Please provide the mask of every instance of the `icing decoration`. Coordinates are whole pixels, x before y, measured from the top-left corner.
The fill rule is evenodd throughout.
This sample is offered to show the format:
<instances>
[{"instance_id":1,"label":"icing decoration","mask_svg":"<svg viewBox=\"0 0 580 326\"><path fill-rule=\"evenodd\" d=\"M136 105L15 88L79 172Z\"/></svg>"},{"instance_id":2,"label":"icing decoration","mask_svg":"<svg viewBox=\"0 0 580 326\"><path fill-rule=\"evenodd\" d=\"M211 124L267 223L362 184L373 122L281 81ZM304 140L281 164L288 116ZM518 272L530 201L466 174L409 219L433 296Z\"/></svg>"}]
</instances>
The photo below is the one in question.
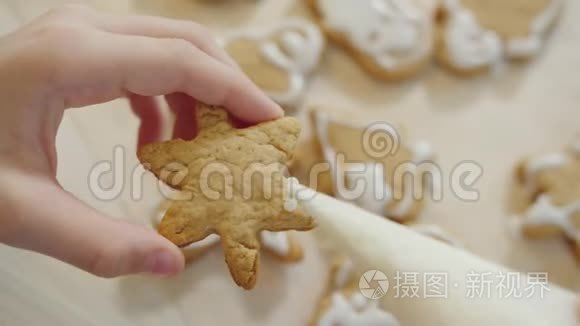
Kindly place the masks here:
<instances>
[{"instance_id":1,"label":"icing decoration","mask_svg":"<svg viewBox=\"0 0 580 326\"><path fill-rule=\"evenodd\" d=\"M376 162L352 163L346 165L342 174L337 166L336 157L336 153L332 147L328 138L328 127L330 123L330 116L326 113L320 112L316 112L315 116L317 128L317 136L321 145L324 159L329 163L331 176L333 182L334 192L336 197L342 200L351 202L369 211L381 216L385 216L385 208L393 199L393 188L386 182L384 164ZM413 186L414 178L405 178L403 199L393 208L386 215L390 218L399 220L407 216L413 207L414 201ZM417 164L427 161L432 160L434 155L430 144L426 142L422 141L409 146L413 157L409 172L413 175L417 175ZM346 187L352 188L361 178L361 175L365 186L363 193L357 198L349 199L342 197L342 190ZM353 127L362 129L367 126L353 126Z\"/></svg>"},{"instance_id":2,"label":"icing decoration","mask_svg":"<svg viewBox=\"0 0 580 326\"><path fill-rule=\"evenodd\" d=\"M333 292L331 306L321 318L318 322L318 326L398 326L400 322L390 313L378 307L379 300L368 301L361 293L355 293L349 298L339 292Z\"/></svg>"},{"instance_id":3,"label":"icing decoration","mask_svg":"<svg viewBox=\"0 0 580 326\"><path fill-rule=\"evenodd\" d=\"M318 0L318 4L326 24L330 27L345 34L353 45L364 53L374 58L377 64L388 70L395 69L405 65L412 64L421 60L431 51L432 43L431 27L429 18L407 0Z\"/></svg>"},{"instance_id":4,"label":"icing decoration","mask_svg":"<svg viewBox=\"0 0 580 326\"><path fill-rule=\"evenodd\" d=\"M364 173L362 176L365 186L365 190L361 196L353 200L358 206L362 207L371 212L378 215L385 215L385 205L391 201L393 196L391 188L384 176L384 169L382 164L370 162L357 164L362 166ZM352 164L350 170L348 166L345 170L346 182L349 188L352 188L357 180L354 175L352 167L356 164Z\"/></svg>"},{"instance_id":5,"label":"icing decoration","mask_svg":"<svg viewBox=\"0 0 580 326\"><path fill-rule=\"evenodd\" d=\"M287 232L279 232L261 231L260 236L262 244L270 250L280 255L287 255L290 250L290 244ZM202 240L193 243L181 249L181 250L196 249L200 249L210 247L219 243L220 239L219 235L215 234L211 234ZM165 210L162 210L161 212L152 218L151 225L156 229L165 214Z\"/></svg>"},{"instance_id":6,"label":"icing decoration","mask_svg":"<svg viewBox=\"0 0 580 326\"><path fill-rule=\"evenodd\" d=\"M552 225L560 227L565 234L570 238L576 240L577 238L577 232L575 225L572 223L571 218L574 213L580 212L580 200L563 207L559 207L554 205L550 197L543 193L534 204L528 210L525 214L524 217L523 225L537 226L546 225Z\"/></svg>"},{"instance_id":7,"label":"icing decoration","mask_svg":"<svg viewBox=\"0 0 580 326\"><path fill-rule=\"evenodd\" d=\"M565 154L561 153L553 153L538 157L534 158L528 161L525 166L525 176L527 180L531 180L535 175L543 171L558 168L564 165L568 162L568 158Z\"/></svg>"},{"instance_id":8,"label":"icing decoration","mask_svg":"<svg viewBox=\"0 0 580 326\"><path fill-rule=\"evenodd\" d=\"M535 18L530 27L530 34L524 37L508 40L506 47L506 52L508 56L515 57L528 57L536 54L541 50L543 42L550 27L559 14L563 6L564 2L563 0L552 0L543 13Z\"/></svg>"},{"instance_id":9,"label":"icing decoration","mask_svg":"<svg viewBox=\"0 0 580 326\"><path fill-rule=\"evenodd\" d=\"M405 178L403 186L404 190L403 197L396 207L389 211L389 217L394 218L399 220L407 216L413 207L414 201L415 200L413 192L415 179L419 172L417 168L417 165L426 161L432 160L434 156L432 148L430 144L424 141L416 143L410 147L413 156L412 163L409 167L409 172L412 174L413 178Z\"/></svg>"},{"instance_id":10,"label":"icing decoration","mask_svg":"<svg viewBox=\"0 0 580 326\"><path fill-rule=\"evenodd\" d=\"M334 287L335 289L339 289L344 288L351 277L352 274L354 270L354 265L352 260L350 259L345 259L345 260L339 267L335 274L334 279Z\"/></svg>"},{"instance_id":11,"label":"icing decoration","mask_svg":"<svg viewBox=\"0 0 580 326\"><path fill-rule=\"evenodd\" d=\"M311 23L302 19L294 18L277 25L275 28L266 32L260 31L244 31L237 33L231 34L220 42L224 45L236 39L249 39L261 44L261 53L264 58L273 65L288 72L289 76L289 89L285 92L267 92L272 99L282 105L286 105L295 106L301 99L306 87L306 75L313 71L320 59L324 46L324 39L318 27ZM279 43L267 39L281 32Z\"/></svg>"},{"instance_id":12,"label":"icing decoration","mask_svg":"<svg viewBox=\"0 0 580 326\"><path fill-rule=\"evenodd\" d=\"M466 69L470 69L499 63L501 58L502 50L502 46L499 36L493 31L486 30L478 24L473 14L461 5L458 0L445 0L445 7L449 14L449 20L446 26L445 34L447 50L450 58L453 64Z\"/></svg>"}]
</instances>

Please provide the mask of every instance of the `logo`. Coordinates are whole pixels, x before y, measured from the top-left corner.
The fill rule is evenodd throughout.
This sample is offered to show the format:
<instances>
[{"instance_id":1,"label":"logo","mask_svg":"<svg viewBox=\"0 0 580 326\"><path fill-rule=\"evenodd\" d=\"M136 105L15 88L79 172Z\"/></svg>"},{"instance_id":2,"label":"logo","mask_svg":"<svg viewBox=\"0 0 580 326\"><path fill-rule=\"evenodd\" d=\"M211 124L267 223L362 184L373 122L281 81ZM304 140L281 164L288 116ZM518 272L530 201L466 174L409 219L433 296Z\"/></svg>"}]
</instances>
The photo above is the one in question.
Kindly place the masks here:
<instances>
[{"instance_id":1,"label":"logo","mask_svg":"<svg viewBox=\"0 0 580 326\"><path fill-rule=\"evenodd\" d=\"M380 299L385 296L389 288L389 282L387 276L383 272L376 270L369 270L362 275L359 280L359 288L362 295L367 299L376 300Z\"/></svg>"},{"instance_id":2,"label":"logo","mask_svg":"<svg viewBox=\"0 0 580 326\"><path fill-rule=\"evenodd\" d=\"M385 122L377 122L372 124L366 128L362 136L362 148L366 154L376 159L381 159L394 154L398 151L400 144L400 136L395 127Z\"/></svg>"}]
</instances>

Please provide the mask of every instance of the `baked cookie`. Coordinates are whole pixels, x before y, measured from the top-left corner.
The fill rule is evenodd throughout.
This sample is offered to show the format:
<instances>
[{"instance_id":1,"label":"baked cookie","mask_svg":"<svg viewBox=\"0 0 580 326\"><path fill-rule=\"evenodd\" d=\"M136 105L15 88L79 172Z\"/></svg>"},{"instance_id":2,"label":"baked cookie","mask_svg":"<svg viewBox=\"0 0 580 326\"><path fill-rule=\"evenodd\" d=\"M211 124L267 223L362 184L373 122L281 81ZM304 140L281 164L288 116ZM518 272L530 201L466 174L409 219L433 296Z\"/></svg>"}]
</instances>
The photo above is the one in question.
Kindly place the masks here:
<instances>
[{"instance_id":1,"label":"baked cookie","mask_svg":"<svg viewBox=\"0 0 580 326\"><path fill-rule=\"evenodd\" d=\"M206 237L206 238L182 248L180 248L185 258L185 263L190 263L195 260L199 258L208 252L219 243L219 236L213 234ZM167 210L171 205L171 201L163 201L159 206L158 212L151 217L150 226L155 230L157 230L160 223Z\"/></svg>"},{"instance_id":2,"label":"baked cookie","mask_svg":"<svg viewBox=\"0 0 580 326\"><path fill-rule=\"evenodd\" d=\"M540 52L550 29L555 23L563 5L563 0L490 0L486 1L474 0L443 0L438 19L439 23L436 44L436 57L439 63L453 71L465 75L471 75L487 71L495 65L499 64L504 56L511 59L529 59Z\"/></svg>"},{"instance_id":3,"label":"baked cookie","mask_svg":"<svg viewBox=\"0 0 580 326\"><path fill-rule=\"evenodd\" d=\"M324 49L325 43L322 34L317 26L303 19L293 18L277 24L269 29L260 30L254 29L248 29L231 33L220 41L225 49L245 73L275 101L287 110L294 110L299 106L307 88L307 78L316 69Z\"/></svg>"},{"instance_id":4,"label":"baked cookie","mask_svg":"<svg viewBox=\"0 0 580 326\"><path fill-rule=\"evenodd\" d=\"M312 326L341 326L364 325L398 326L400 324L393 315L380 306L380 300L374 300L368 299L359 291L359 279L362 274L357 274L351 260L347 259L339 259L331 268L329 280L324 295L314 313L309 324Z\"/></svg>"},{"instance_id":5,"label":"baked cookie","mask_svg":"<svg viewBox=\"0 0 580 326\"><path fill-rule=\"evenodd\" d=\"M376 214L381 215L402 223L412 222L422 211L429 186L428 178L424 178L433 166L433 152L429 144L422 142L411 144L401 143L401 137L393 126L383 122L369 124L347 123L331 117L329 113L315 109L311 114L313 137L305 142L291 168L293 174L297 176L301 182L318 191L326 193L342 200L350 202Z\"/></svg>"},{"instance_id":6,"label":"baked cookie","mask_svg":"<svg viewBox=\"0 0 580 326\"><path fill-rule=\"evenodd\" d=\"M317 21L330 40L342 47L354 58L359 65L374 77L385 80L394 80L406 78L416 74L431 61L433 46L433 21L428 9L424 7L416 0L306 0Z\"/></svg>"},{"instance_id":7,"label":"baked cookie","mask_svg":"<svg viewBox=\"0 0 580 326\"><path fill-rule=\"evenodd\" d=\"M158 178L184 194L184 199L172 202L158 228L159 233L181 248L206 238L214 233L219 235L230 272L237 285L250 290L255 284L259 261L260 242L257 235L262 231L310 230L315 226L313 219L303 209L300 202L291 197L289 179L284 176L285 163L290 159L300 132L300 124L296 119L287 117L241 129L233 128L225 109L199 103L196 109L198 135L191 142L178 139L160 143L149 144L139 149L138 156L142 164Z\"/></svg>"},{"instance_id":8,"label":"baked cookie","mask_svg":"<svg viewBox=\"0 0 580 326\"><path fill-rule=\"evenodd\" d=\"M283 262L297 262L302 260L303 256L303 250L297 239L288 231L284 232L278 232L262 231L259 239L263 249L275 258ZM211 234L203 240L193 243L181 249L187 263L190 263L200 257L211 249L217 246L220 242L220 237L216 234ZM160 205L159 213L155 215L151 222L152 227L157 230L159 225L171 203L169 200Z\"/></svg>"},{"instance_id":9,"label":"baked cookie","mask_svg":"<svg viewBox=\"0 0 580 326\"><path fill-rule=\"evenodd\" d=\"M525 160L518 165L515 175L516 185L516 194L512 209L520 218L519 224L524 235L531 238L541 238L557 236L565 236L574 246L576 253L580 259L580 140L565 151L530 158Z\"/></svg>"}]
</instances>

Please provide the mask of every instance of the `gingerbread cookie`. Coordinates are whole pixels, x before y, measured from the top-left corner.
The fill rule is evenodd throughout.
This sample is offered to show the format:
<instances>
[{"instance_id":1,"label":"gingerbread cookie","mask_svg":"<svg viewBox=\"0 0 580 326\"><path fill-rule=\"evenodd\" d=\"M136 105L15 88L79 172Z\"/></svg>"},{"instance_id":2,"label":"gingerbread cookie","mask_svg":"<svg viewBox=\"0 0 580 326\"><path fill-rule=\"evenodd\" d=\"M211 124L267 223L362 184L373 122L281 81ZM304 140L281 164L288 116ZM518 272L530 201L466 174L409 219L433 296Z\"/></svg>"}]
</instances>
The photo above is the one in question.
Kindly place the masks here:
<instances>
[{"instance_id":1,"label":"gingerbread cookie","mask_svg":"<svg viewBox=\"0 0 580 326\"><path fill-rule=\"evenodd\" d=\"M381 122L368 124L348 123L334 119L325 111L315 110L311 113L314 137L305 143L291 168L303 183L317 190L334 196L342 200L351 202L376 214L385 216L399 222L406 223L415 219L422 211L429 184L422 177L432 167L433 153L429 145L423 141L412 144L400 143L400 137L396 129L387 123ZM393 148L377 148L384 145L388 146L390 141Z\"/></svg>"},{"instance_id":2,"label":"gingerbread cookie","mask_svg":"<svg viewBox=\"0 0 580 326\"><path fill-rule=\"evenodd\" d=\"M172 202L158 228L159 233L181 248L206 238L214 233L219 235L224 250L226 262L236 284L246 289L252 288L255 284L259 261L260 242L257 235L262 231L310 230L315 226L314 221L290 195L289 180L284 176L285 164L291 157L301 129L297 119L287 117L241 129L234 128L228 118L226 111L222 108L199 104L196 109L198 135L191 142L180 139L146 145L139 150L138 157L143 165L165 183L187 195L185 199Z\"/></svg>"},{"instance_id":3,"label":"gingerbread cookie","mask_svg":"<svg viewBox=\"0 0 580 326\"><path fill-rule=\"evenodd\" d=\"M260 234L260 242L266 252L272 256L283 262L297 262L302 260L303 256L303 250L297 239L288 231L284 232L278 232L262 231ZM189 245L181 249L187 263L190 263L203 255L220 243L220 237L216 234L211 234L204 239ZM171 203L170 200L162 204L158 213L151 222L152 227L157 230L159 225Z\"/></svg>"},{"instance_id":4,"label":"gingerbread cookie","mask_svg":"<svg viewBox=\"0 0 580 326\"><path fill-rule=\"evenodd\" d=\"M189 263L199 258L208 252L219 243L219 236L213 234L206 237L206 238L182 248L180 248L185 258L186 263ZM158 231L158 227L167 210L171 206L171 201L166 201L161 203L157 213L153 215L149 225L154 229Z\"/></svg>"},{"instance_id":5,"label":"gingerbread cookie","mask_svg":"<svg viewBox=\"0 0 580 326\"><path fill-rule=\"evenodd\" d=\"M523 234L531 238L541 238L555 236L565 236L574 246L576 253L580 259L580 140L565 151L530 158L519 164L516 170L516 195L512 208L519 218L519 225Z\"/></svg>"},{"instance_id":6,"label":"gingerbread cookie","mask_svg":"<svg viewBox=\"0 0 580 326\"><path fill-rule=\"evenodd\" d=\"M287 110L294 110L299 106L306 90L308 77L316 68L320 60L325 44L323 36L317 26L303 19L293 18L280 23L268 30L245 30L233 33L222 39L222 43L226 50L246 74L275 101Z\"/></svg>"},{"instance_id":7,"label":"gingerbread cookie","mask_svg":"<svg viewBox=\"0 0 580 326\"><path fill-rule=\"evenodd\" d=\"M414 75L430 62L433 46L433 22L428 9L424 7L416 0L306 0L320 26L325 32L330 40L344 48L357 62L364 69L373 76L380 79L391 80L401 79Z\"/></svg>"},{"instance_id":8,"label":"gingerbread cookie","mask_svg":"<svg viewBox=\"0 0 580 326\"><path fill-rule=\"evenodd\" d=\"M400 324L393 315L380 306L380 300L366 298L359 290L359 279L362 274L357 274L351 259L338 259L331 269L329 280L324 294L310 322L310 326L340 326L363 325L397 326Z\"/></svg>"},{"instance_id":9,"label":"gingerbread cookie","mask_svg":"<svg viewBox=\"0 0 580 326\"><path fill-rule=\"evenodd\" d=\"M436 47L436 57L441 64L455 72L465 75L471 75L487 71L495 65L499 64L504 56L511 59L526 59L532 57L540 52L549 31L556 21L563 4L563 0L492 0L488 1L470 0L444 0L440 11Z\"/></svg>"}]
</instances>

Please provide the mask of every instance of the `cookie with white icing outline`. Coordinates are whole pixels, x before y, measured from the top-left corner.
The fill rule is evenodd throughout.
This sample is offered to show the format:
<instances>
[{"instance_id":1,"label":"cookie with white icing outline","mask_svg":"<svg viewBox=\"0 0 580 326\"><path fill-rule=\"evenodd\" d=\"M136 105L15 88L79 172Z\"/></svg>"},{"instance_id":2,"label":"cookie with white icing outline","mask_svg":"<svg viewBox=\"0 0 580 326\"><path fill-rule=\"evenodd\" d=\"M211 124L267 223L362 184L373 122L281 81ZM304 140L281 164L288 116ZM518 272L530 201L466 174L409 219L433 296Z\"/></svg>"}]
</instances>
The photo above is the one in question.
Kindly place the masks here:
<instances>
[{"instance_id":1,"label":"cookie with white icing outline","mask_svg":"<svg viewBox=\"0 0 580 326\"><path fill-rule=\"evenodd\" d=\"M319 28L310 22L299 18L292 18L281 22L274 26L262 29L246 29L230 33L221 40L223 47L249 77L277 103L289 111L295 110L299 106L306 91L309 77L315 70L319 62L325 46L325 41Z\"/></svg>"},{"instance_id":2,"label":"cookie with white icing outline","mask_svg":"<svg viewBox=\"0 0 580 326\"><path fill-rule=\"evenodd\" d=\"M461 75L474 75L484 72L501 63L503 58L514 59L529 59L541 52L550 31L556 22L563 5L563 0L443 0L438 17L439 22L436 45L436 58L440 64Z\"/></svg>"},{"instance_id":3,"label":"cookie with white icing outline","mask_svg":"<svg viewBox=\"0 0 580 326\"><path fill-rule=\"evenodd\" d=\"M332 260L328 279L321 299L310 321L310 326L342 325L346 326L359 325L370 325L395 326L400 324L394 316L380 306L380 300L369 300L361 294L359 281L363 274L352 259L343 255L336 255ZM452 238L439 226L427 224L409 226L413 230L426 236L453 246L462 247L459 243Z\"/></svg>"},{"instance_id":4,"label":"cookie with white icing outline","mask_svg":"<svg viewBox=\"0 0 580 326\"><path fill-rule=\"evenodd\" d=\"M523 161L517 166L515 176L516 189L511 208L518 217L518 225L525 236L531 238L544 238L558 236L563 236L573 244L576 254L580 260L580 138L565 151L531 157Z\"/></svg>"},{"instance_id":5,"label":"cookie with white icing outline","mask_svg":"<svg viewBox=\"0 0 580 326\"><path fill-rule=\"evenodd\" d=\"M425 197L428 197L431 184L421 177L431 168L434 155L430 145L425 142L408 143L402 142L396 130L375 130L374 139L364 139L367 130L384 124L356 122L350 121L346 118L339 119L322 110L312 110L311 115L313 136L301 145L291 166L292 173L304 184L342 200L350 202L376 214L384 216L401 223L411 222L419 216L424 206ZM395 142L400 143L394 152L382 157L374 156L363 143L370 141L379 141L383 135L388 137L393 136ZM362 191L356 191L359 184L363 185Z\"/></svg>"},{"instance_id":6,"label":"cookie with white icing outline","mask_svg":"<svg viewBox=\"0 0 580 326\"><path fill-rule=\"evenodd\" d=\"M431 61L433 49L433 23L430 10L417 1L413 0L305 0L322 29L330 40L347 51L358 64L371 75L381 80L398 80L415 75Z\"/></svg>"},{"instance_id":7,"label":"cookie with white icing outline","mask_svg":"<svg viewBox=\"0 0 580 326\"><path fill-rule=\"evenodd\" d=\"M370 300L363 296L359 289L359 278L362 274L357 273L353 262L347 258L339 258L332 265L327 285L322 297L309 323L310 326L341 326L364 325L399 326L399 323L395 316L380 306L380 300Z\"/></svg>"},{"instance_id":8,"label":"cookie with white icing outline","mask_svg":"<svg viewBox=\"0 0 580 326\"><path fill-rule=\"evenodd\" d=\"M302 261L304 254L303 249L296 237L290 231L282 232L276 232L262 231L260 234L260 242L264 251L268 252L273 257L283 262L292 263ZM184 255L186 263L191 263L219 245L220 241L220 236L216 234L212 234L207 237L199 241L193 243L181 249ZM151 225L156 231L160 223L171 203L170 201L161 202L158 212L151 221Z\"/></svg>"}]
</instances>

